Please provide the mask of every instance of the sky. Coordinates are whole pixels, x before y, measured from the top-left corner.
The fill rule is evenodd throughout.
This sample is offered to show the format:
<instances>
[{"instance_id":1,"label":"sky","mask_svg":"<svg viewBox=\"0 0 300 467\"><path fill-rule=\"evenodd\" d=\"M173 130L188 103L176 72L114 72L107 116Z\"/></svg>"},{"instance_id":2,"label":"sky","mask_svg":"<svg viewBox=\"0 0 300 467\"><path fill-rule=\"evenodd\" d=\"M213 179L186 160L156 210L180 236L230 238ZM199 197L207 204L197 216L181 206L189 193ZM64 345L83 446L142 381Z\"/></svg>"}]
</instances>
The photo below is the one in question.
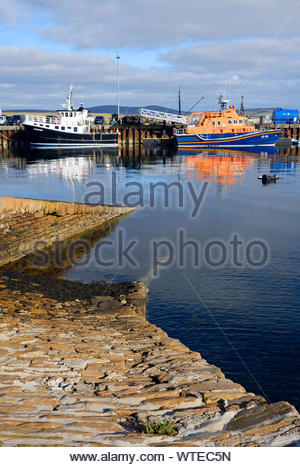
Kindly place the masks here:
<instances>
[{"instance_id":1,"label":"sky","mask_svg":"<svg viewBox=\"0 0 300 467\"><path fill-rule=\"evenodd\" d=\"M218 107L218 96L221 91L238 107L243 94L246 108L261 107L300 108L300 0L215 0L211 2L199 0L10 0L0 0L0 109L35 108L58 109L65 100L70 84L74 86L74 106L82 102L87 106L116 104L117 74L117 64L116 55L119 54L120 104L126 106L144 106L154 104L178 109L178 90L181 89L182 106L186 111L203 96L196 110L212 110Z\"/></svg>"}]
</instances>

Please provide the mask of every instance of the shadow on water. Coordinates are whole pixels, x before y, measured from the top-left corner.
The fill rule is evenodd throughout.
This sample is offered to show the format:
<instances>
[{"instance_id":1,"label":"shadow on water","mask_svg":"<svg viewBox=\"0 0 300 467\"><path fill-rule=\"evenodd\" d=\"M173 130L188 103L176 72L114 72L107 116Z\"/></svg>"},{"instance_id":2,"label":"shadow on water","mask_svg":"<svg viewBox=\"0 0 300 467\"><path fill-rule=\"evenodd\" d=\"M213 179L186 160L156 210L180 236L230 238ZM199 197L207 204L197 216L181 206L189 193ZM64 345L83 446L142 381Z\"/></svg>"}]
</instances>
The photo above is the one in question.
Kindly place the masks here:
<instances>
[{"instance_id":1,"label":"shadow on water","mask_svg":"<svg viewBox=\"0 0 300 467\"><path fill-rule=\"evenodd\" d=\"M117 297L121 294L125 294L130 286L130 284L123 282L112 284L102 281L93 281L85 284L81 282L68 280L63 277L69 270L85 262L93 248L98 245L114 230L121 220L128 216L124 215L105 223L101 227L73 237L64 241L58 241L52 246L45 249L39 253L29 255L13 264L13 269L11 264L0 268L0 275L6 286L6 290L15 290L25 293L27 292L40 293L46 298L64 302L78 299L90 301L91 297L98 295L111 295Z\"/></svg>"},{"instance_id":2,"label":"shadow on water","mask_svg":"<svg viewBox=\"0 0 300 467\"><path fill-rule=\"evenodd\" d=\"M73 268L81 266L88 262L89 257L93 249L98 245L114 231L120 222L131 214L127 214L111 220L96 228L72 237L63 241L59 239L59 235L53 245L36 253L27 256L19 260L14 263L14 270L27 274L48 277L55 277L62 278L67 272ZM0 272L11 269L11 265L1 267Z\"/></svg>"}]
</instances>

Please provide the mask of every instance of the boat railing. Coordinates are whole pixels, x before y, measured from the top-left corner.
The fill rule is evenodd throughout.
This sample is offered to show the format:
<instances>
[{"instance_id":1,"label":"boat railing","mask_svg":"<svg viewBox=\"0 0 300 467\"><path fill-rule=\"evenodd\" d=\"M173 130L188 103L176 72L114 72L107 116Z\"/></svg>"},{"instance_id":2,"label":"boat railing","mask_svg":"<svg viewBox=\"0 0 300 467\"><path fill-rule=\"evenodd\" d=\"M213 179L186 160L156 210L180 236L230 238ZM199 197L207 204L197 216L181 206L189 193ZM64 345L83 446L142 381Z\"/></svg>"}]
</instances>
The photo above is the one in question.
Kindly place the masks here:
<instances>
[{"instance_id":1,"label":"boat railing","mask_svg":"<svg viewBox=\"0 0 300 467\"><path fill-rule=\"evenodd\" d=\"M28 114L25 118L25 122L30 123L34 123L43 124L47 123L48 124L54 124L58 123L59 119L59 117L52 115L54 116L46 116L32 115Z\"/></svg>"},{"instance_id":2,"label":"boat railing","mask_svg":"<svg viewBox=\"0 0 300 467\"><path fill-rule=\"evenodd\" d=\"M40 116L34 115L26 115L25 120L26 122L31 123L43 123L44 119L45 118Z\"/></svg>"}]
</instances>

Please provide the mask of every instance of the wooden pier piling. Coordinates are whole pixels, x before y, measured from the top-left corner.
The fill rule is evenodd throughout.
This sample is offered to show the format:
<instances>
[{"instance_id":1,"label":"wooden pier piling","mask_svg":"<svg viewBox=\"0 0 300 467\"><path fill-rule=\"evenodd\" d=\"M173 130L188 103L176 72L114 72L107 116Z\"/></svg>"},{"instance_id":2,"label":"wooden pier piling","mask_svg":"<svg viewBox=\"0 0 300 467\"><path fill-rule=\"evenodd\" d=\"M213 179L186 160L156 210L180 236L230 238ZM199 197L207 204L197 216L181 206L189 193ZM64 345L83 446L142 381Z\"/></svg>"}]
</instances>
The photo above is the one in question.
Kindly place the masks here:
<instances>
[{"instance_id":1,"label":"wooden pier piling","mask_svg":"<svg viewBox=\"0 0 300 467\"><path fill-rule=\"evenodd\" d=\"M110 127L106 126L101 127L101 130L109 133L119 133L119 144L122 148L124 146L133 147L138 147L142 146L144 139L148 142L159 140L174 140L174 125L166 124L141 124L143 123L135 124L129 123L125 125L123 124L111 126ZM27 134L22 125L16 126L0 126L0 149L1 151L15 147L21 147L29 146L29 142L27 138ZM264 129L271 129L282 130L282 138L291 139L289 138L300 140L300 124L288 125L269 125L264 125ZM91 131L100 131L96 127Z\"/></svg>"},{"instance_id":2,"label":"wooden pier piling","mask_svg":"<svg viewBox=\"0 0 300 467\"><path fill-rule=\"evenodd\" d=\"M121 145L134 146L141 146L144 139L173 139L173 126L171 125L158 124L148 125L141 124L137 125L132 125L120 125L118 129L119 129L119 141Z\"/></svg>"},{"instance_id":3,"label":"wooden pier piling","mask_svg":"<svg viewBox=\"0 0 300 467\"><path fill-rule=\"evenodd\" d=\"M3 150L9 149L15 147L22 147L28 144L25 132L23 127L19 125L14 126L0 126L0 149Z\"/></svg>"}]
</instances>

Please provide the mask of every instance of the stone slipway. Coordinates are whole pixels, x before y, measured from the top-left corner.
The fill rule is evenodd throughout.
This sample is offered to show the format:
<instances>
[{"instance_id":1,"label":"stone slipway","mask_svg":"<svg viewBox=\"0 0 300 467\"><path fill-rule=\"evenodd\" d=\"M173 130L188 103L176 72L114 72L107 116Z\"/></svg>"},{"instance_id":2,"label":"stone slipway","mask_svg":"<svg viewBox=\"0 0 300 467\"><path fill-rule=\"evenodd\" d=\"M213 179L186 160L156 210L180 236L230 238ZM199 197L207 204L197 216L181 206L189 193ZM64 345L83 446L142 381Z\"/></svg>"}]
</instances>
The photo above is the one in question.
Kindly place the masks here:
<instances>
[{"instance_id":1,"label":"stone slipway","mask_svg":"<svg viewBox=\"0 0 300 467\"><path fill-rule=\"evenodd\" d=\"M0 275L0 446L243 446L300 446L300 417L295 408L286 402L269 404L261 397L248 392L241 386L226 378L220 369L208 363L200 356L147 321L145 317L147 290L143 284L81 284L35 274L31 276L9 266ZM60 241L130 211L120 207L99 207L1 197L0 239L0 264L6 264L22 257L31 252L35 241L42 240L51 245L59 233ZM141 424L149 421L158 422L170 420L178 432L173 436L148 435L141 432Z\"/></svg>"},{"instance_id":2,"label":"stone slipway","mask_svg":"<svg viewBox=\"0 0 300 467\"><path fill-rule=\"evenodd\" d=\"M36 242L44 242L43 246L50 246L57 240L62 241L79 234L96 228L108 221L129 213L133 211L132 208L117 206L94 206L77 203L71 203L2 196L0 198L0 266L16 261L33 252L34 245L41 249L41 245Z\"/></svg>"},{"instance_id":3,"label":"stone slipway","mask_svg":"<svg viewBox=\"0 0 300 467\"><path fill-rule=\"evenodd\" d=\"M0 281L0 442L2 446L276 446L298 446L300 437L300 418L295 408L286 402L269 404L261 397L248 392L241 386L226 378L220 369L208 363L196 352L191 351L177 340L169 338L166 333L145 319L145 307L147 290L143 284L82 284L50 278L27 277L15 271L6 270ZM179 432L173 436L146 435L139 430L140 423L151 420L157 422L168 420L173 422Z\"/></svg>"}]
</instances>

